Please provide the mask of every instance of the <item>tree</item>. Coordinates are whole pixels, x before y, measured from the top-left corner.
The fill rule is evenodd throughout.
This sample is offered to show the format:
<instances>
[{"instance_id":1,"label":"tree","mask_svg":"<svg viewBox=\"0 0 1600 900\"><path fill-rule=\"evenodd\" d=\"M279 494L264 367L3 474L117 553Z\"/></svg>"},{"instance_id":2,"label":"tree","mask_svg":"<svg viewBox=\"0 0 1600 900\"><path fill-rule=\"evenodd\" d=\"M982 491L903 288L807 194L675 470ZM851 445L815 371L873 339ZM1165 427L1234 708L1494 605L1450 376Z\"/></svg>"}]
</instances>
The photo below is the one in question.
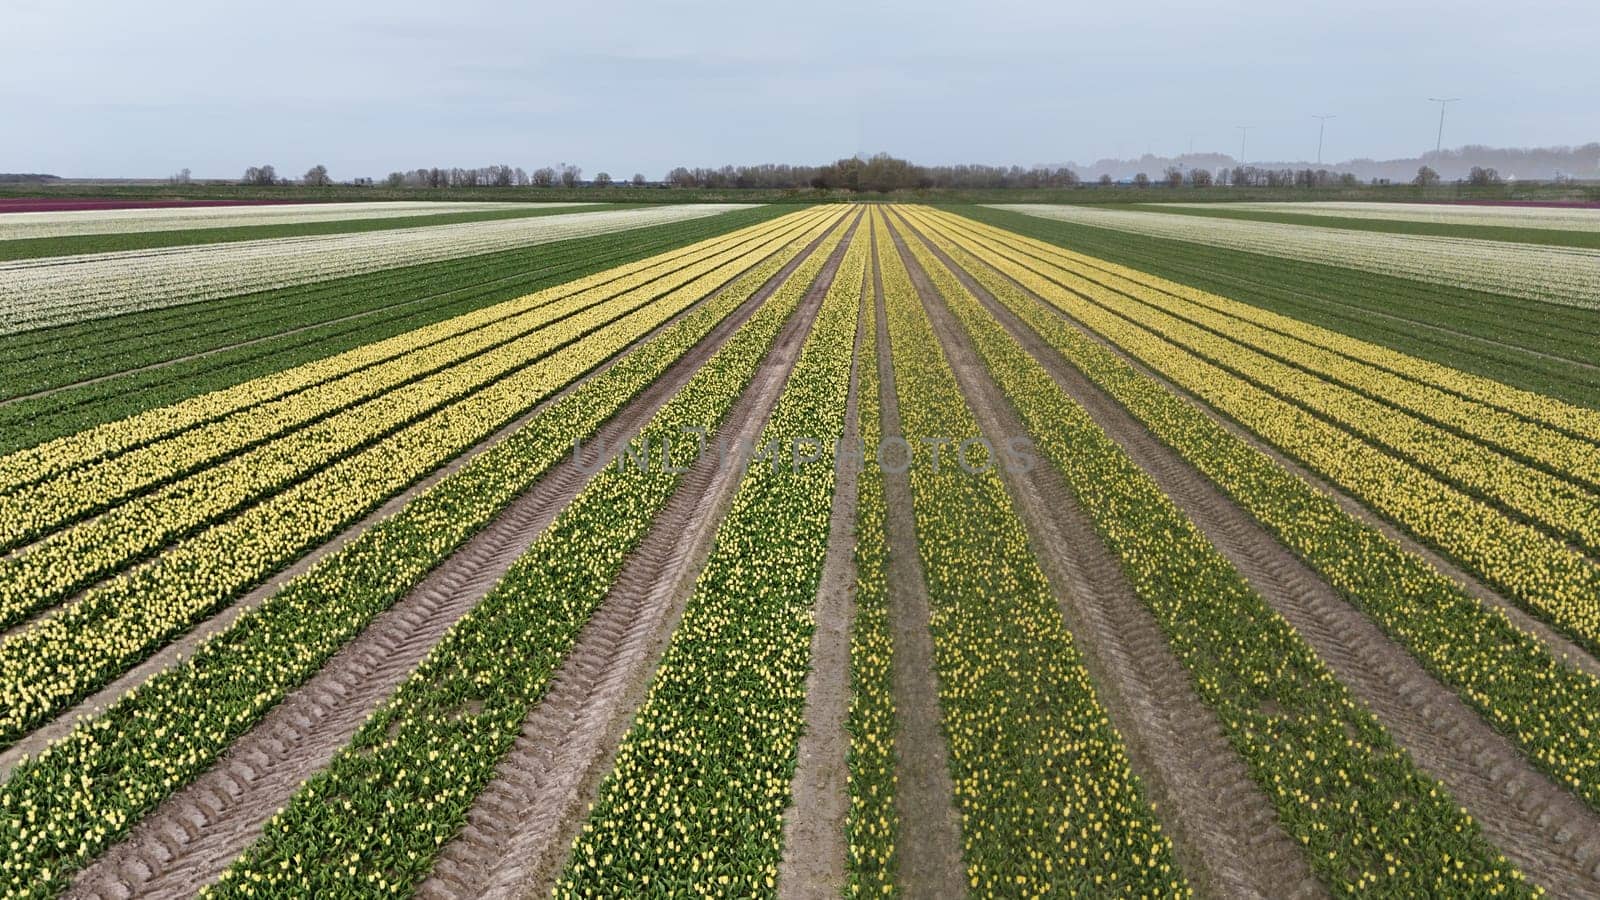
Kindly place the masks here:
<instances>
[{"instance_id":1,"label":"tree","mask_svg":"<svg viewBox=\"0 0 1600 900\"><path fill-rule=\"evenodd\" d=\"M270 186L277 183L275 168L271 165L259 166L261 167L252 166L247 169L242 180L245 185Z\"/></svg>"},{"instance_id":2,"label":"tree","mask_svg":"<svg viewBox=\"0 0 1600 900\"><path fill-rule=\"evenodd\" d=\"M1113 177L1108 173L1100 176L1098 180L1098 184L1103 187L1109 187L1113 185Z\"/></svg>"},{"instance_id":3,"label":"tree","mask_svg":"<svg viewBox=\"0 0 1600 900\"><path fill-rule=\"evenodd\" d=\"M1208 170L1203 168L1195 168L1188 171L1188 179L1190 186L1198 188L1212 186L1213 178L1212 173Z\"/></svg>"},{"instance_id":4,"label":"tree","mask_svg":"<svg viewBox=\"0 0 1600 900\"><path fill-rule=\"evenodd\" d=\"M1136 187L1141 189L1150 187L1150 179L1147 174L1143 172L1138 172L1133 179L1133 183Z\"/></svg>"},{"instance_id":5,"label":"tree","mask_svg":"<svg viewBox=\"0 0 1600 900\"><path fill-rule=\"evenodd\" d=\"M390 188L398 188L404 185L406 178L404 173L398 171L389 173L386 179L386 185Z\"/></svg>"},{"instance_id":6,"label":"tree","mask_svg":"<svg viewBox=\"0 0 1600 900\"><path fill-rule=\"evenodd\" d=\"M1413 184L1420 186L1429 186L1438 184L1441 178L1436 171L1428 166L1424 165L1419 168Z\"/></svg>"},{"instance_id":7,"label":"tree","mask_svg":"<svg viewBox=\"0 0 1600 900\"><path fill-rule=\"evenodd\" d=\"M1169 187L1173 188L1177 188L1181 187L1184 181L1184 172L1178 167L1174 166L1170 166L1165 169L1163 176Z\"/></svg>"},{"instance_id":8,"label":"tree","mask_svg":"<svg viewBox=\"0 0 1600 900\"><path fill-rule=\"evenodd\" d=\"M563 163L560 166L560 179L563 186L569 188L575 187L581 178L582 171L580 167Z\"/></svg>"},{"instance_id":9,"label":"tree","mask_svg":"<svg viewBox=\"0 0 1600 900\"><path fill-rule=\"evenodd\" d=\"M1496 169L1492 167L1473 166L1470 170L1468 179L1469 183L1475 186L1486 186L1501 183L1502 179Z\"/></svg>"},{"instance_id":10,"label":"tree","mask_svg":"<svg viewBox=\"0 0 1600 900\"><path fill-rule=\"evenodd\" d=\"M329 175L325 165L319 164L314 166L306 172L303 180L305 185L312 186L322 187L331 185L333 182Z\"/></svg>"},{"instance_id":11,"label":"tree","mask_svg":"<svg viewBox=\"0 0 1600 900\"><path fill-rule=\"evenodd\" d=\"M646 177L641 173L635 173L632 177L631 181L634 187L643 187L646 183Z\"/></svg>"},{"instance_id":12,"label":"tree","mask_svg":"<svg viewBox=\"0 0 1600 900\"><path fill-rule=\"evenodd\" d=\"M191 170L188 168L183 168L169 177L169 182L174 185L190 184L191 180Z\"/></svg>"},{"instance_id":13,"label":"tree","mask_svg":"<svg viewBox=\"0 0 1600 900\"><path fill-rule=\"evenodd\" d=\"M600 172L595 177L593 182L596 187L608 187L612 185L613 181L612 177L606 172Z\"/></svg>"},{"instance_id":14,"label":"tree","mask_svg":"<svg viewBox=\"0 0 1600 900\"><path fill-rule=\"evenodd\" d=\"M556 170L550 167L540 167L532 173L532 184L539 187L550 187L555 183L556 177Z\"/></svg>"}]
</instances>

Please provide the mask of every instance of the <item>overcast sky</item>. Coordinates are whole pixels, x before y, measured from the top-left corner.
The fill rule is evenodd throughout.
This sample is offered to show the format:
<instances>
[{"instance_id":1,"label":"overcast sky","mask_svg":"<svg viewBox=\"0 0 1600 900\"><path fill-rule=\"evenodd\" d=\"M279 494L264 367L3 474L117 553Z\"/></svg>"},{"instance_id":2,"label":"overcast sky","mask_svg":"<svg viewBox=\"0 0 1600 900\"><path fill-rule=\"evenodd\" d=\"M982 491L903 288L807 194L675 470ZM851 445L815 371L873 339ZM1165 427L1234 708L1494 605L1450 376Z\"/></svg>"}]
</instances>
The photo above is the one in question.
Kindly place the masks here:
<instances>
[{"instance_id":1,"label":"overcast sky","mask_svg":"<svg viewBox=\"0 0 1600 900\"><path fill-rule=\"evenodd\" d=\"M1445 144L1542 145L1600 141L1600 67L1594 59L1600 8L1593 0L1526 0L1513 4L1357 0L1311 14L1302 4L1231 1L1078 4L1045 0L874 3L831 0L776 4L706 0L553 5L492 0L256 3L215 0L8 0L0 10L0 171L37 171L69 176L162 176L186 166L198 177L235 177L249 164L269 163L292 175L322 161L338 179L428 165L579 163L587 174L659 176L674 165L825 161L859 152L886 151L922 162L1053 163L1194 150L1239 153L1239 124L1252 124L1246 156L1253 160L1309 159L1315 155L1316 113L1330 113L1325 159L1410 156L1433 147L1438 112L1428 96L1461 96L1446 120Z\"/></svg>"}]
</instances>

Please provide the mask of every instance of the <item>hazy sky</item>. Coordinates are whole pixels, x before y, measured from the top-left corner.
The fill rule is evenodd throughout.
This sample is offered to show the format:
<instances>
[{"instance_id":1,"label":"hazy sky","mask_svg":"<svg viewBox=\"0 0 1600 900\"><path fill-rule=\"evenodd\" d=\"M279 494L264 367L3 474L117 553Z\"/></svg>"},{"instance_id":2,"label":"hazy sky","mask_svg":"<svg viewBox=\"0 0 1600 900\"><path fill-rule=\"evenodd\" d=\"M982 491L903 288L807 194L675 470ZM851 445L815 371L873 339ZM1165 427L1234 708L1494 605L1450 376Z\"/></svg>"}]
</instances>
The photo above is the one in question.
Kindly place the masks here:
<instances>
[{"instance_id":1,"label":"hazy sky","mask_svg":"<svg viewBox=\"0 0 1600 900\"><path fill-rule=\"evenodd\" d=\"M578 163L587 172L658 177L673 165L819 161L879 149L924 162L1051 163L1194 149L1239 153L1239 124L1252 124L1246 156L1251 160L1309 159L1315 154L1316 113L1330 113L1325 159L1408 156L1433 147L1437 113L1428 96L1461 96L1446 121L1445 144L1540 145L1600 141L1599 5L1592 0L1526 0L1513 4L1356 0L1311 12L1302 4L1249 2L1080 4L1026 0L971 2L634 2L560 5L492 0L256 3L221 0L7 0L0 12L7 32L0 55L0 171L41 171L67 176L161 176L188 166L196 176L234 177L251 163L271 163L293 175L320 161L339 179L431 165Z\"/></svg>"}]
</instances>

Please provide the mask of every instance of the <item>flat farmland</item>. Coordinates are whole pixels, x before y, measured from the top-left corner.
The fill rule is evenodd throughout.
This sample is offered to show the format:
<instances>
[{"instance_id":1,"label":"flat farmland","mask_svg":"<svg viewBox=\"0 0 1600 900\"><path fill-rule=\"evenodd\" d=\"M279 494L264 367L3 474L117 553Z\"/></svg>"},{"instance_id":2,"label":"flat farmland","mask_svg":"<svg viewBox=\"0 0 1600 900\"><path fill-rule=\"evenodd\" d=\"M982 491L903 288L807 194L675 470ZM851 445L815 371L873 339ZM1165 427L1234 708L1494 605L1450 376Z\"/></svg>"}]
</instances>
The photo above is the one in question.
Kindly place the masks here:
<instances>
[{"instance_id":1,"label":"flat farmland","mask_svg":"<svg viewBox=\"0 0 1600 900\"><path fill-rule=\"evenodd\" d=\"M1600 209L1353 203L1051 205L334 203L102 208L0 210L0 894L19 897L344 896L485 897L1593 896L1600 893L1600 216Z\"/></svg>"}]
</instances>

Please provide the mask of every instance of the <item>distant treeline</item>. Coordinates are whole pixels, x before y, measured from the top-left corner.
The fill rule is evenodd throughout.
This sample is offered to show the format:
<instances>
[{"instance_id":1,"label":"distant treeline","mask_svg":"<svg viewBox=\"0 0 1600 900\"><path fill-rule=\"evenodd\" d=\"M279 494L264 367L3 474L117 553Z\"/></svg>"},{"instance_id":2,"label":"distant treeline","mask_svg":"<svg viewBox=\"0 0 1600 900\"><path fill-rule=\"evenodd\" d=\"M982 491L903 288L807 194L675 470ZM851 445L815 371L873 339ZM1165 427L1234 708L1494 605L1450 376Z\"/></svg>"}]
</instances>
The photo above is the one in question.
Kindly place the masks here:
<instances>
[{"instance_id":1,"label":"distant treeline","mask_svg":"<svg viewBox=\"0 0 1600 900\"><path fill-rule=\"evenodd\" d=\"M845 158L820 167L773 164L712 168L676 168L667 174L667 185L682 188L741 189L792 189L805 188L857 192L1034 190L1072 188L1084 185L1084 179L1071 166L1038 167L971 165L927 166L883 154L865 158ZM1251 166L1211 169L1171 164L1162 170L1137 172L1123 181L1142 188L1159 183L1173 187L1238 185L1256 187L1306 187L1353 186L1359 182L1355 175L1322 169L1269 169ZM1104 173L1095 182L1108 187L1118 180Z\"/></svg>"},{"instance_id":2,"label":"distant treeline","mask_svg":"<svg viewBox=\"0 0 1600 900\"><path fill-rule=\"evenodd\" d=\"M31 184L56 182L62 180L59 176L48 174L26 173L0 173L0 184Z\"/></svg>"}]
</instances>

